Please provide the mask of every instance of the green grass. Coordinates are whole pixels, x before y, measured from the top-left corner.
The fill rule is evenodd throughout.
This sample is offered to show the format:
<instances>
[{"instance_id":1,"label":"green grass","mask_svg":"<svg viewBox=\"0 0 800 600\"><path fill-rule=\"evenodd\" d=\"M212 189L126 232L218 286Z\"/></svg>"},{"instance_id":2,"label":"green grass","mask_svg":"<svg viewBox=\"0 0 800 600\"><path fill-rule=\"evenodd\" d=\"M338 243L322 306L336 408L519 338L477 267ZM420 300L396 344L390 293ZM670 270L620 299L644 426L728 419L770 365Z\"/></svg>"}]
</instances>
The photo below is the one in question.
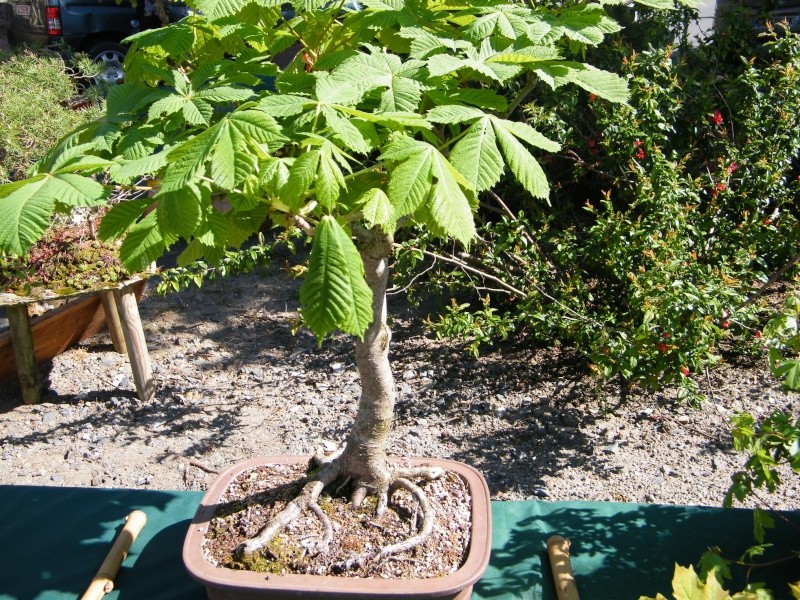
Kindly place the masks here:
<instances>
[{"instance_id":1,"label":"green grass","mask_svg":"<svg viewBox=\"0 0 800 600\"><path fill-rule=\"evenodd\" d=\"M47 150L52 147L59 138L85 122L97 118L103 109L102 103L95 102L83 110L73 110L61 105L79 95L74 74L77 70L66 63L58 53L44 49L32 49L20 47L5 53L0 53L0 183L22 178L33 163L42 157Z\"/></svg>"}]
</instances>

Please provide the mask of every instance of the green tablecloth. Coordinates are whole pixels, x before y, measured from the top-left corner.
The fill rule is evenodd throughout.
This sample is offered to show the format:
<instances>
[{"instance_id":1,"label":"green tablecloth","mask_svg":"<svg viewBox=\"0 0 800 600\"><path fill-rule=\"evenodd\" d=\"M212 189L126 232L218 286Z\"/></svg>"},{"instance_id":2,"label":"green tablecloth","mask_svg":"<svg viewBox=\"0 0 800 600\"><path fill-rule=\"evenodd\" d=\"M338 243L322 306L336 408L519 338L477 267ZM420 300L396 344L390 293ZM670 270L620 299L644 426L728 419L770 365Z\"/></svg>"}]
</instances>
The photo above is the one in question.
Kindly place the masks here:
<instances>
[{"instance_id":1,"label":"green tablecloth","mask_svg":"<svg viewBox=\"0 0 800 600\"><path fill-rule=\"evenodd\" d=\"M473 599L555 600L544 541L555 532L571 539L573 562L582 600L635 600L642 594L669 593L674 561L693 564L710 544L720 546L728 556L736 556L751 543L751 515L749 511L691 507L587 502L493 502L493 552L489 570L474 591ZM205 591L186 574L180 558L184 533L203 494L196 492L84 489L20 486L0 486L0 600L48 600L75 599L82 594L107 552L120 523L131 510L140 509L148 514L148 524L134 545L116 581L118 589L105 597L111 600L202 600ZM778 577L800 579L800 566L797 561L758 575L758 579ZM800 534L783 526L771 538L796 549L800 546ZM775 598L789 598L782 589ZM800 514L788 515L799 522Z\"/></svg>"}]
</instances>

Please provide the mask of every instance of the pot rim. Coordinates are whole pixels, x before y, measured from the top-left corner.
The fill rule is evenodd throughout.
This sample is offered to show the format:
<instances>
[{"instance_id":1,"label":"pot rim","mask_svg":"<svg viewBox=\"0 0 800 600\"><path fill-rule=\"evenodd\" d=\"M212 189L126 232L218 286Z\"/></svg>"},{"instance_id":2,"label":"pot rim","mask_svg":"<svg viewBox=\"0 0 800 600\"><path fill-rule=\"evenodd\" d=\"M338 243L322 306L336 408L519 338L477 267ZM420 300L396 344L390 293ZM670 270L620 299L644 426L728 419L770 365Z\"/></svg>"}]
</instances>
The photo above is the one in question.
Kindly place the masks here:
<instances>
[{"instance_id":1,"label":"pot rim","mask_svg":"<svg viewBox=\"0 0 800 600\"><path fill-rule=\"evenodd\" d=\"M202 543L220 497L227 488L230 481L243 472L261 465L305 463L309 456L293 455L255 457L235 464L221 473L205 494L189 528L183 547L184 564L192 577L208 586L223 589L254 590L291 590L295 593L324 590L332 596L343 596L381 592L386 590L387 582L396 581L402 582L403 594L409 596L442 596L455 593L476 583L482 576L488 566L491 543L491 519L489 489L482 474L470 465L447 459L390 457L390 460L407 460L414 466L427 465L440 467L458 473L466 480L472 500L471 511L472 530L466 559L457 571L440 577L420 579L396 579L343 577L327 575L284 574L278 575L231 569L214 565L203 556Z\"/></svg>"}]
</instances>

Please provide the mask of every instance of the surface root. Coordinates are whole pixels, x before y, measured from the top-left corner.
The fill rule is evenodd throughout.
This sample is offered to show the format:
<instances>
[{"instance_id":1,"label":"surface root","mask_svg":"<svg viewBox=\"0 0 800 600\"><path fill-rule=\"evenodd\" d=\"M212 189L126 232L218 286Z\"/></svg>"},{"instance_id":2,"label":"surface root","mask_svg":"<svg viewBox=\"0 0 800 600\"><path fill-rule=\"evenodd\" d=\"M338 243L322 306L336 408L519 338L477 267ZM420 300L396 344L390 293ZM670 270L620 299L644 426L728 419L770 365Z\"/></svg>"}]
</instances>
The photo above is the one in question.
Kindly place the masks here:
<instances>
[{"instance_id":1,"label":"surface root","mask_svg":"<svg viewBox=\"0 0 800 600\"><path fill-rule=\"evenodd\" d=\"M302 543L309 550L321 551L333 540L333 526L331 520L318 504L318 500L324 488L335 481L342 474L339 460L339 453L327 458L317 453L309 464L311 470L299 494L265 525L257 535L239 545L234 554L250 554L263 549L286 527L306 511L311 511L321 523L323 531L319 538ZM411 526L416 531L418 519L421 515L421 523L416 534L401 542L387 546L378 553L377 558L382 559L412 549L426 540L433 530L434 512L425 491L411 480L431 481L444 475L446 470L436 467L421 466L397 468L392 471L391 485L381 485L376 489L360 483L355 484L350 503L355 507L360 506L369 491L377 496L376 512L379 517L386 511L393 492L404 490L409 492L419 506Z\"/></svg>"},{"instance_id":2,"label":"surface root","mask_svg":"<svg viewBox=\"0 0 800 600\"><path fill-rule=\"evenodd\" d=\"M422 516L422 522L419 533L399 543L388 546L381 550L380 557L385 557L411 549L420 544L429 536L433 528L434 517L432 508L426 494L419 486L407 479L401 477L395 479L390 487L390 494L398 489L404 489L411 493L419 505Z\"/></svg>"},{"instance_id":3,"label":"surface root","mask_svg":"<svg viewBox=\"0 0 800 600\"><path fill-rule=\"evenodd\" d=\"M310 477L303 487L299 495L287 504L285 508L274 517L256 536L239 545L235 550L235 554L250 554L266 547L274 537L308 508L316 504L322 490L338 476L339 467L337 462L331 462L326 464Z\"/></svg>"}]
</instances>

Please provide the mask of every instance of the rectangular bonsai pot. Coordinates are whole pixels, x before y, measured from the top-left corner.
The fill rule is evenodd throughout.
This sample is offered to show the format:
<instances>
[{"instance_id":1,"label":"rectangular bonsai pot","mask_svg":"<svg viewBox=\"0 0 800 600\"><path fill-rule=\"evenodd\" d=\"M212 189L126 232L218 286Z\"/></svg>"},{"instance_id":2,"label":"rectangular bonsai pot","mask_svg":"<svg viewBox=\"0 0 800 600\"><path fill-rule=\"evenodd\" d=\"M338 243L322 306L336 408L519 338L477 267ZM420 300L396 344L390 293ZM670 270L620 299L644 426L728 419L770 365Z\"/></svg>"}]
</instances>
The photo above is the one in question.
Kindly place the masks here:
<instances>
[{"instance_id":1,"label":"rectangular bonsai pot","mask_svg":"<svg viewBox=\"0 0 800 600\"><path fill-rule=\"evenodd\" d=\"M463 565L455 572L441 577L422 579L384 579L290 574L284 575L267 574L219 567L207 560L203 553L203 540L219 501L231 480L243 472L264 464L307 464L308 456L263 456L238 463L221 474L206 493L189 528L183 548L183 560L190 575L205 586L210 600L305 599L321 600L325 599L390 600L434 598L444 600L466 600L470 598L473 586L482 576L489 562L491 542L491 512L488 487L482 475L471 466L451 460L414 458L410 460L412 465L427 465L439 467L455 472L466 481L471 497L472 506L470 544Z\"/></svg>"}]
</instances>

